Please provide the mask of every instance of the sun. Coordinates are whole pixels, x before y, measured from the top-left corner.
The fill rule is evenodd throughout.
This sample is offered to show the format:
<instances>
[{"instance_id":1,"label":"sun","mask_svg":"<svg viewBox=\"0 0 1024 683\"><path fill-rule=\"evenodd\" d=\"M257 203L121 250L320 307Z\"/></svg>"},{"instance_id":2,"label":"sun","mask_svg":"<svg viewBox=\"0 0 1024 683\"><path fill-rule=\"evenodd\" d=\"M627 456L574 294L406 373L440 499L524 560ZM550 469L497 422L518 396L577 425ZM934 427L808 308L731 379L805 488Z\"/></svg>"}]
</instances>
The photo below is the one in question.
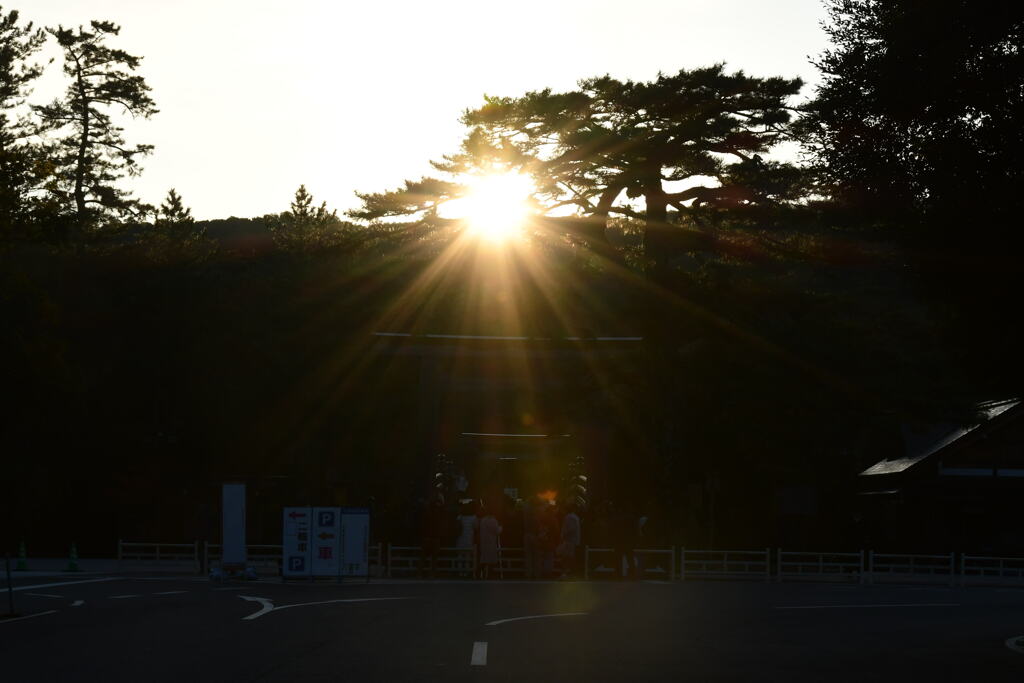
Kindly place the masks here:
<instances>
[{"instance_id":1,"label":"sun","mask_svg":"<svg viewBox=\"0 0 1024 683\"><path fill-rule=\"evenodd\" d=\"M530 177L516 172L507 172L473 176L464 181L469 190L465 196L450 202L445 208L446 217L464 219L470 233L492 242L504 242L519 234L531 210L530 198L535 188Z\"/></svg>"}]
</instances>

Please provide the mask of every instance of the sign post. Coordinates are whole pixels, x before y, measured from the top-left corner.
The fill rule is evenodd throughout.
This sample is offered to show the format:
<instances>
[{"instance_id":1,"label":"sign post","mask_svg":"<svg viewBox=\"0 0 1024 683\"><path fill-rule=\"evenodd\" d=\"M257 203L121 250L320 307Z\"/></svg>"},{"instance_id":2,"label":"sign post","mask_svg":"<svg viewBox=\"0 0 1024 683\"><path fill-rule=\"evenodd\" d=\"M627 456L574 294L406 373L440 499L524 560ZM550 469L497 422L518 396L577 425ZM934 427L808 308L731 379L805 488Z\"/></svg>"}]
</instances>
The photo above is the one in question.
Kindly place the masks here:
<instances>
[{"instance_id":1,"label":"sign post","mask_svg":"<svg viewBox=\"0 0 1024 683\"><path fill-rule=\"evenodd\" d=\"M225 483L222 488L222 545L221 568L227 576L235 572L241 573L245 571L247 560L246 535L246 485L242 483Z\"/></svg>"}]
</instances>

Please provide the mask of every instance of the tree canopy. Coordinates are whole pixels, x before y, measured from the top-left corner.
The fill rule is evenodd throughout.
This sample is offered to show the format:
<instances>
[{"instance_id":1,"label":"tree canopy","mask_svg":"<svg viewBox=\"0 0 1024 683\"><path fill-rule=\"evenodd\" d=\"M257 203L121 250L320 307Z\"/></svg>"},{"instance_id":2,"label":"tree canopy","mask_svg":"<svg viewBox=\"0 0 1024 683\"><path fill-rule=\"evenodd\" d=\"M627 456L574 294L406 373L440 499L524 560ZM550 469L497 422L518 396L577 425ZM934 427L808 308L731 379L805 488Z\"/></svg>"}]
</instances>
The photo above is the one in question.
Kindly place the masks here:
<instances>
[{"instance_id":1,"label":"tree canopy","mask_svg":"<svg viewBox=\"0 0 1024 683\"><path fill-rule=\"evenodd\" d=\"M432 165L453 179L425 178L388 193L360 194L364 207L349 214L362 219L417 215L433 221L438 205L465 192L460 176L503 170L526 172L535 179L537 202L543 214L555 218L546 224L572 235L604 255L614 255L606 230L609 218L615 215L643 219L645 256L657 263L665 262L678 228L670 219L670 209L695 221L724 208L761 206L798 199L801 193L800 172L793 166L764 158L785 137L791 116L788 101L803 85L799 79L749 77L741 71L730 73L720 64L658 77L650 82L622 81L606 76L580 81L578 90L560 93L545 89L514 97L486 97L483 106L465 112L461 120L469 129L460 151Z\"/></svg>"},{"instance_id":2,"label":"tree canopy","mask_svg":"<svg viewBox=\"0 0 1024 683\"><path fill-rule=\"evenodd\" d=\"M129 146L123 135L123 129L115 123L114 113L121 112L147 118L158 111L143 77L135 72L142 59L110 46L106 42L120 33L120 27L109 21L92 21L89 30L83 27L73 30L59 27L46 30L56 39L64 55L63 71L70 81L65 95L48 105L36 107L36 111L47 126L58 133L55 158L57 180L50 191L68 208L79 230L90 227L102 216L137 217L149 209L116 183L121 178L139 173L139 158L151 153L153 146L144 144Z\"/></svg>"},{"instance_id":3,"label":"tree canopy","mask_svg":"<svg viewBox=\"0 0 1024 683\"><path fill-rule=\"evenodd\" d=\"M42 172L37 148L30 141L35 128L33 124L19 109L24 104L32 83L42 72L42 65L30 61L46 40L43 29L34 29L32 23L20 24L18 10L12 10L5 14L0 6L0 231L23 230L29 207L29 194L38 185Z\"/></svg>"}]
</instances>

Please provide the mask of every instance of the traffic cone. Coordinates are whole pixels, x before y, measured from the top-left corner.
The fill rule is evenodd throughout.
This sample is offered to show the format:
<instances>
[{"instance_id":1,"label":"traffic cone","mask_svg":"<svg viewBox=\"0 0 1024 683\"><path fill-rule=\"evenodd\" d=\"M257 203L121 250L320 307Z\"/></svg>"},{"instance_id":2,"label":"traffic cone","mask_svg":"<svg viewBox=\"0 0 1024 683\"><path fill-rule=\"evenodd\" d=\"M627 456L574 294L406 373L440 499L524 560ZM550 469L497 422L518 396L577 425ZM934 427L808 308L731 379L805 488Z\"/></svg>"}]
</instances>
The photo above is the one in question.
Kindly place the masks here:
<instances>
[{"instance_id":1,"label":"traffic cone","mask_svg":"<svg viewBox=\"0 0 1024 683\"><path fill-rule=\"evenodd\" d=\"M72 542L70 549L68 567L63 571L76 572L80 571L78 564L78 560L76 544Z\"/></svg>"},{"instance_id":2,"label":"traffic cone","mask_svg":"<svg viewBox=\"0 0 1024 683\"><path fill-rule=\"evenodd\" d=\"M15 571L27 571L28 569L27 562L26 547L23 541L19 543L19 545L17 561Z\"/></svg>"}]
</instances>

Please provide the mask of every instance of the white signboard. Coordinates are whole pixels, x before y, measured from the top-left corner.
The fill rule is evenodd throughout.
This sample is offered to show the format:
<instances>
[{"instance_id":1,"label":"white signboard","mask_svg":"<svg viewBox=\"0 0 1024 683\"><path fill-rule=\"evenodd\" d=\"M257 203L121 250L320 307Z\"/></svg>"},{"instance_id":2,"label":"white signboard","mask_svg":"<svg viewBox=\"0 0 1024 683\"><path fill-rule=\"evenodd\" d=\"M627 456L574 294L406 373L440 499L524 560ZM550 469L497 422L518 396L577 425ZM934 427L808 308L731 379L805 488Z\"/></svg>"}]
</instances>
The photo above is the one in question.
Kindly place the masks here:
<instances>
[{"instance_id":1,"label":"white signboard","mask_svg":"<svg viewBox=\"0 0 1024 683\"><path fill-rule=\"evenodd\" d=\"M246 485L239 483L225 483L222 488L222 566L226 568L231 567L244 567L247 561L246 546Z\"/></svg>"},{"instance_id":2,"label":"white signboard","mask_svg":"<svg viewBox=\"0 0 1024 683\"><path fill-rule=\"evenodd\" d=\"M369 526L369 509L363 508L316 507L288 507L284 509L283 526L283 577L321 577L368 576Z\"/></svg>"},{"instance_id":3,"label":"white signboard","mask_svg":"<svg viewBox=\"0 0 1024 683\"><path fill-rule=\"evenodd\" d=\"M368 508L358 508L349 507L341 508L342 564L342 576L367 576L369 572L369 550L370 530L369 525L370 517Z\"/></svg>"},{"instance_id":4,"label":"white signboard","mask_svg":"<svg viewBox=\"0 0 1024 683\"><path fill-rule=\"evenodd\" d=\"M335 507L313 507L312 552L312 575L317 576L339 576L340 569L341 508Z\"/></svg>"},{"instance_id":5,"label":"white signboard","mask_svg":"<svg viewBox=\"0 0 1024 683\"><path fill-rule=\"evenodd\" d=\"M312 568L311 551L312 510L307 507L285 507L283 521L283 563L282 572L284 577L310 577Z\"/></svg>"}]
</instances>

